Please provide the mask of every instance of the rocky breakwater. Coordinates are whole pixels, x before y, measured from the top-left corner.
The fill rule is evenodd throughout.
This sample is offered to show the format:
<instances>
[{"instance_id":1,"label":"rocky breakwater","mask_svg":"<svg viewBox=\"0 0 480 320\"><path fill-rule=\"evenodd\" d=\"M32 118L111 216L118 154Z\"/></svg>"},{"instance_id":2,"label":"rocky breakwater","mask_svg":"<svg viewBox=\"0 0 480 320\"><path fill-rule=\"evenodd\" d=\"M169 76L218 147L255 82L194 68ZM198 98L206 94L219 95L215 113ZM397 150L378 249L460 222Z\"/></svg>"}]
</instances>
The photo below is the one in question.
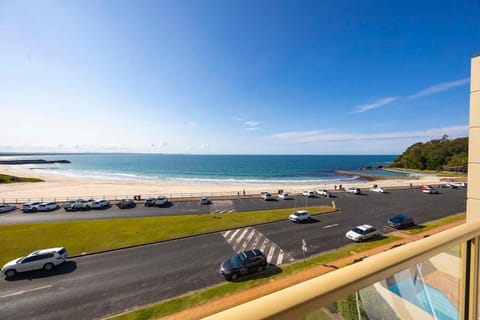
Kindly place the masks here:
<instances>
[{"instance_id":1,"label":"rocky breakwater","mask_svg":"<svg viewBox=\"0 0 480 320\"><path fill-rule=\"evenodd\" d=\"M43 164L62 163L71 163L71 161L67 160L53 160L35 159L30 159L26 160L0 160L0 165L14 165L33 164Z\"/></svg>"}]
</instances>

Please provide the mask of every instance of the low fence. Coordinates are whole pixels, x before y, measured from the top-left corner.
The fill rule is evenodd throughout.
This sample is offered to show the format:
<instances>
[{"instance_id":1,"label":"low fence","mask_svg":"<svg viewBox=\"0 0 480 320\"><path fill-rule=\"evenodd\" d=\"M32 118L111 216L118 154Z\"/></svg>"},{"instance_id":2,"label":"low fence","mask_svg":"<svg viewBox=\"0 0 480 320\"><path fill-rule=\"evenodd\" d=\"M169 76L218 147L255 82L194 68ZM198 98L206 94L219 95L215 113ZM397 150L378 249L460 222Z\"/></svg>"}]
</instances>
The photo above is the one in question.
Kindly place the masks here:
<instances>
[{"instance_id":1,"label":"low fence","mask_svg":"<svg viewBox=\"0 0 480 320\"><path fill-rule=\"evenodd\" d=\"M182 201L187 201L193 199L199 199L204 196L214 199L222 198L227 199L260 197L260 193L265 191L275 195L281 193L287 193L293 196L301 195L304 190L300 189L264 190L242 190L236 191L214 192L182 193L147 194L125 195L88 195L68 197L53 197L49 196L39 197L24 197L0 198L0 203L19 204L36 201L43 202L67 202L71 200L84 199L102 199L112 201L118 201L122 199L132 199L136 201L143 201L148 198L151 197L165 196L171 200ZM389 190L396 189L403 189L415 187L416 186L410 185L410 187L404 186L390 187ZM343 191L339 189L329 189L328 191L332 193Z\"/></svg>"}]
</instances>

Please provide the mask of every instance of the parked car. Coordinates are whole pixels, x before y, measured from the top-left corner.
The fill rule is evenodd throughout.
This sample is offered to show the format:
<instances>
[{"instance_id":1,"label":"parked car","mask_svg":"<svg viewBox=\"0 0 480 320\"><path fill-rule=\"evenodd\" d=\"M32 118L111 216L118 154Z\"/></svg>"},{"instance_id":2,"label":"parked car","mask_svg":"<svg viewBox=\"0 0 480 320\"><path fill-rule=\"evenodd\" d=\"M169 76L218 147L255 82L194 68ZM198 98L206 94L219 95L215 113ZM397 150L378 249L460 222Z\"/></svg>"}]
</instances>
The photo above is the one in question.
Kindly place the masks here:
<instances>
[{"instance_id":1,"label":"parked car","mask_svg":"<svg viewBox=\"0 0 480 320\"><path fill-rule=\"evenodd\" d=\"M293 222L298 223L302 222L303 221L311 221L311 216L308 211L304 210L298 210L300 211L296 211L290 215L289 215L288 219Z\"/></svg>"},{"instance_id":2,"label":"parked car","mask_svg":"<svg viewBox=\"0 0 480 320\"><path fill-rule=\"evenodd\" d=\"M200 202L201 205L206 205L210 204L210 200L206 197L201 197Z\"/></svg>"},{"instance_id":3,"label":"parked car","mask_svg":"<svg viewBox=\"0 0 480 320\"><path fill-rule=\"evenodd\" d=\"M405 214L399 214L387 220L387 225L396 229L402 229L410 227L415 225L414 222L413 218L412 218Z\"/></svg>"},{"instance_id":4,"label":"parked car","mask_svg":"<svg viewBox=\"0 0 480 320\"><path fill-rule=\"evenodd\" d=\"M302 193L303 196L306 197L315 197L315 193L312 191L308 190L304 190Z\"/></svg>"},{"instance_id":5,"label":"parked car","mask_svg":"<svg viewBox=\"0 0 480 320\"><path fill-rule=\"evenodd\" d=\"M346 233L346 237L351 240L356 242L360 242L366 240L380 236L380 233L372 226L367 224L363 224L365 225L358 226L354 228Z\"/></svg>"},{"instance_id":6,"label":"parked car","mask_svg":"<svg viewBox=\"0 0 480 320\"><path fill-rule=\"evenodd\" d=\"M155 204L156 198L152 197L150 197L145 200L144 205L146 207L151 207L155 206Z\"/></svg>"},{"instance_id":7,"label":"parked car","mask_svg":"<svg viewBox=\"0 0 480 320\"><path fill-rule=\"evenodd\" d=\"M345 191L348 193L352 193L351 194L357 195L361 194L361 192L360 188L356 187L349 187L348 189L347 187Z\"/></svg>"},{"instance_id":8,"label":"parked car","mask_svg":"<svg viewBox=\"0 0 480 320\"><path fill-rule=\"evenodd\" d=\"M163 196L158 196L155 201L155 206L162 207L167 205L168 204L168 200L167 197Z\"/></svg>"},{"instance_id":9,"label":"parked car","mask_svg":"<svg viewBox=\"0 0 480 320\"><path fill-rule=\"evenodd\" d=\"M261 250L257 249L248 250L240 252L234 256L229 259L223 261L220 266L220 272L223 277L228 281L232 280L235 281L238 277L253 273L257 273L261 272L266 269L267 264L267 260L264 254Z\"/></svg>"},{"instance_id":10,"label":"parked car","mask_svg":"<svg viewBox=\"0 0 480 320\"><path fill-rule=\"evenodd\" d=\"M91 202L90 202L87 200L82 199L79 199L75 200L71 200L64 204L63 207L65 211L83 211L90 210L91 208Z\"/></svg>"},{"instance_id":11,"label":"parked car","mask_svg":"<svg viewBox=\"0 0 480 320\"><path fill-rule=\"evenodd\" d=\"M58 209L60 206L55 202L46 202L39 204L37 207L37 211L50 211Z\"/></svg>"},{"instance_id":12,"label":"parked car","mask_svg":"<svg viewBox=\"0 0 480 320\"><path fill-rule=\"evenodd\" d=\"M452 182L451 184L457 187L461 188L465 188L467 187L467 183L463 182Z\"/></svg>"},{"instance_id":13,"label":"parked car","mask_svg":"<svg viewBox=\"0 0 480 320\"><path fill-rule=\"evenodd\" d=\"M8 278L15 276L17 273L22 272L43 269L48 271L52 269L56 266L62 263L67 259L68 255L67 250L63 247L59 247L57 248L51 248L39 250L35 251L24 257L18 258L11 261L7 263L2 267L1 272Z\"/></svg>"},{"instance_id":14,"label":"parked car","mask_svg":"<svg viewBox=\"0 0 480 320\"><path fill-rule=\"evenodd\" d=\"M428 194L437 194L440 192L436 189L432 188L428 189L423 189L422 192Z\"/></svg>"},{"instance_id":15,"label":"parked car","mask_svg":"<svg viewBox=\"0 0 480 320\"><path fill-rule=\"evenodd\" d=\"M131 199L124 199L120 200L116 205L121 209L125 209L132 208L136 206L136 203Z\"/></svg>"},{"instance_id":16,"label":"parked car","mask_svg":"<svg viewBox=\"0 0 480 320\"><path fill-rule=\"evenodd\" d=\"M445 188L456 189L457 187L457 186L451 183L446 183L448 184L441 185L441 188Z\"/></svg>"},{"instance_id":17,"label":"parked car","mask_svg":"<svg viewBox=\"0 0 480 320\"><path fill-rule=\"evenodd\" d=\"M262 199L266 201L273 200L273 199L270 193L265 191L260 193L262 194L261 195Z\"/></svg>"},{"instance_id":18,"label":"parked car","mask_svg":"<svg viewBox=\"0 0 480 320\"><path fill-rule=\"evenodd\" d=\"M378 186L376 187L372 187L374 188L370 189L372 192L385 193L385 190L382 188Z\"/></svg>"},{"instance_id":19,"label":"parked car","mask_svg":"<svg viewBox=\"0 0 480 320\"><path fill-rule=\"evenodd\" d=\"M10 211L15 210L18 208L14 205L2 204L0 204L0 213L8 212Z\"/></svg>"},{"instance_id":20,"label":"parked car","mask_svg":"<svg viewBox=\"0 0 480 320\"><path fill-rule=\"evenodd\" d=\"M434 188L430 185L422 185L418 187L420 190L432 189Z\"/></svg>"},{"instance_id":21,"label":"parked car","mask_svg":"<svg viewBox=\"0 0 480 320\"><path fill-rule=\"evenodd\" d=\"M315 191L317 195L327 197L331 196L330 195L329 191L325 189L318 189Z\"/></svg>"},{"instance_id":22,"label":"parked car","mask_svg":"<svg viewBox=\"0 0 480 320\"><path fill-rule=\"evenodd\" d=\"M110 207L110 202L106 200L96 200L92 202L89 205L91 209L105 209L109 207Z\"/></svg>"},{"instance_id":23,"label":"parked car","mask_svg":"<svg viewBox=\"0 0 480 320\"><path fill-rule=\"evenodd\" d=\"M285 200L289 200L294 199L287 193L281 193L277 196L281 199Z\"/></svg>"},{"instance_id":24,"label":"parked car","mask_svg":"<svg viewBox=\"0 0 480 320\"><path fill-rule=\"evenodd\" d=\"M19 209L23 212L35 212L37 211L37 207L42 203L40 202L30 202L25 204Z\"/></svg>"}]
</instances>

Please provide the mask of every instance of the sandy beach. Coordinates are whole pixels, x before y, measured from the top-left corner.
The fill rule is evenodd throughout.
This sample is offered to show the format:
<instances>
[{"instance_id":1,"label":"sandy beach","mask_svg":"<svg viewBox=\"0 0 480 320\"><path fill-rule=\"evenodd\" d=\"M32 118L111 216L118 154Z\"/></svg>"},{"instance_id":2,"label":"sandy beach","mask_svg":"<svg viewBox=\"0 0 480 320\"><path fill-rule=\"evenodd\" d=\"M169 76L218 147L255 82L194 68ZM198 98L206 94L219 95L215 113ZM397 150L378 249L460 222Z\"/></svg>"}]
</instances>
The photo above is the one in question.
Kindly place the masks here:
<instances>
[{"instance_id":1,"label":"sandy beach","mask_svg":"<svg viewBox=\"0 0 480 320\"><path fill-rule=\"evenodd\" d=\"M0 202L4 199L7 203L10 199L57 199L87 197L103 197L111 199L142 194L142 198L151 195L165 195L170 198L183 197L198 197L202 195L211 196L232 196L243 195L244 189L246 195L253 194L258 194L262 191L268 191L275 194L280 188L291 194L298 193L304 190L312 190L320 188L326 188L333 191L336 183L318 184L247 184L243 185L237 184L190 184L114 180L83 178L76 178L53 174L47 174L34 170L30 170L20 166L0 165L0 173L9 175L40 178L45 182L5 184L0 185ZM414 179L390 179L375 181L355 181L341 184L345 187L354 186L367 190L376 184L385 188L394 187L410 186L410 182L414 186L425 184L437 184L442 183L440 177L427 176Z\"/></svg>"}]
</instances>

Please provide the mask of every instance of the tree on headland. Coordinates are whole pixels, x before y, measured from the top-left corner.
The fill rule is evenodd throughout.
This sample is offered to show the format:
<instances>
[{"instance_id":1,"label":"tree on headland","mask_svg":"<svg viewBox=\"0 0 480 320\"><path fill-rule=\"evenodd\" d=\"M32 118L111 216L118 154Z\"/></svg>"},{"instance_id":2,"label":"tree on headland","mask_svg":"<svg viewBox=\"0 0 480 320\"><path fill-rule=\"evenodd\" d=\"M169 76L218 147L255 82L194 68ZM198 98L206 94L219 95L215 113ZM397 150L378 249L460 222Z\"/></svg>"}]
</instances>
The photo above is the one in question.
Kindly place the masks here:
<instances>
[{"instance_id":1,"label":"tree on headland","mask_svg":"<svg viewBox=\"0 0 480 320\"><path fill-rule=\"evenodd\" d=\"M463 171L464 173L467 169L468 157L468 137L459 138L450 140L446 134L440 139L434 139L425 143L419 142L412 145L401 155L394 160L390 167L406 168L410 169L427 170Z\"/></svg>"}]
</instances>

